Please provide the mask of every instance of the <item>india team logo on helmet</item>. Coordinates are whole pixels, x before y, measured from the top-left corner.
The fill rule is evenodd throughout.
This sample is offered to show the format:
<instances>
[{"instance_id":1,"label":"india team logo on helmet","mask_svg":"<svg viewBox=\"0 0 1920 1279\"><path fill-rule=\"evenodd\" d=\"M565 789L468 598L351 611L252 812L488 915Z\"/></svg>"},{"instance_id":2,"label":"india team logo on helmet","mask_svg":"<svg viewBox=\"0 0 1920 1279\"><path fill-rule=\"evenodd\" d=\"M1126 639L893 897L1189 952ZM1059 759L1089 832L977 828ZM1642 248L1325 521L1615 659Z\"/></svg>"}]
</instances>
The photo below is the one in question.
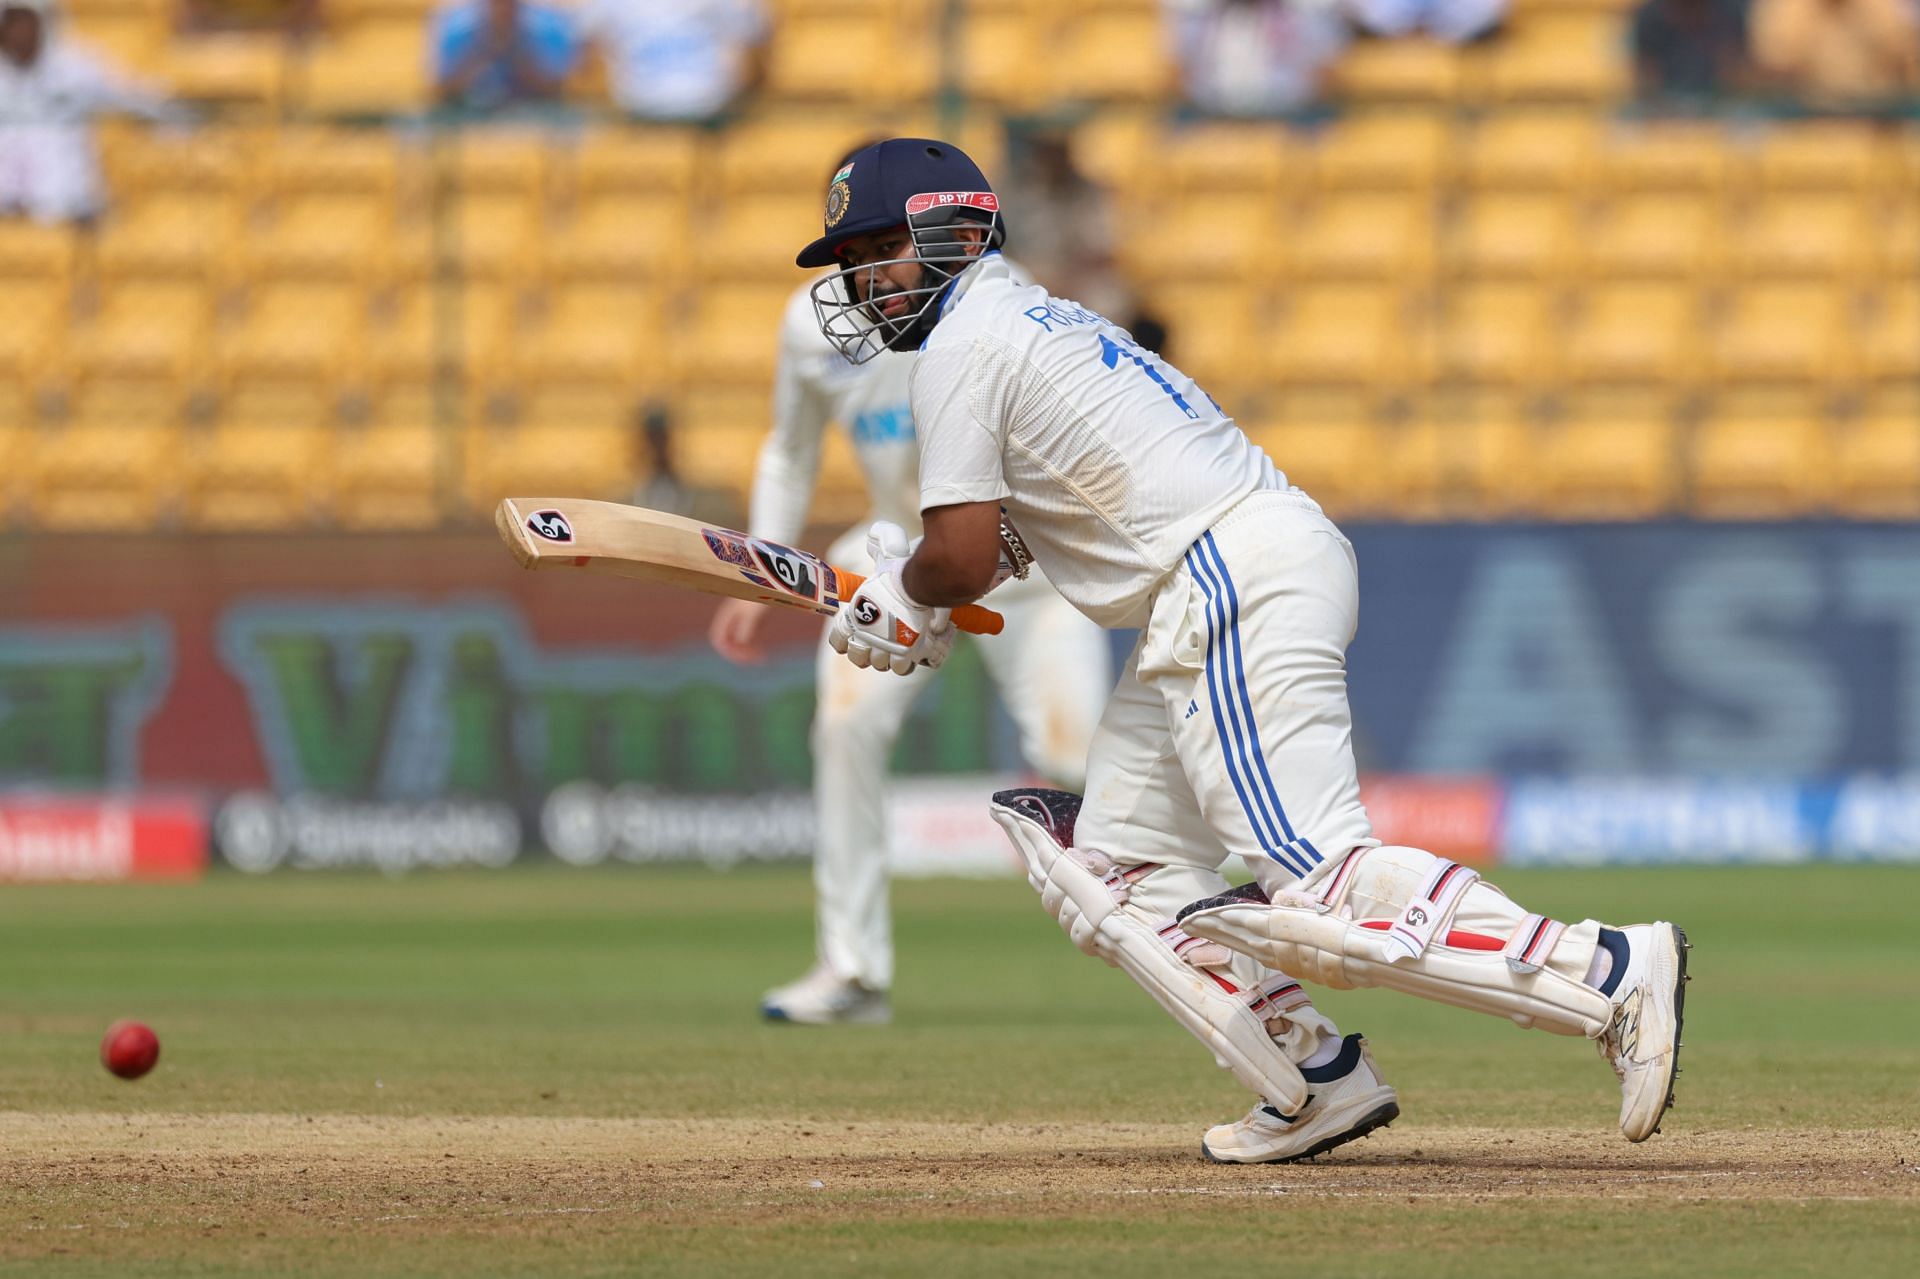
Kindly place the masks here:
<instances>
[{"instance_id":1,"label":"india team logo on helmet","mask_svg":"<svg viewBox=\"0 0 1920 1279\"><path fill-rule=\"evenodd\" d=\"M852 195L849 179L855 164L850 161L834 175L829 187L826 199L824 221L826 228L832 229L843 219L852 202Z\"/></svg>"}]
</instances>

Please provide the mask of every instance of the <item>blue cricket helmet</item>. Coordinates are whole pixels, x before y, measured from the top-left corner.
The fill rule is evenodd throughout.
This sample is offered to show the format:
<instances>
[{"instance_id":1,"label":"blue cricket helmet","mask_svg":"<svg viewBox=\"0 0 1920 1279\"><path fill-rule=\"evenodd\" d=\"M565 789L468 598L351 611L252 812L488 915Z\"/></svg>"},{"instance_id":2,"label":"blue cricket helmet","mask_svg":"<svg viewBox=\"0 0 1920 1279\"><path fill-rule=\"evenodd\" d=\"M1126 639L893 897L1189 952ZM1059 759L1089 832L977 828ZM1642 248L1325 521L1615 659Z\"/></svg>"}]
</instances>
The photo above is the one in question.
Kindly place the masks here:
<instances>
[{"instance_id":1,"label":"blue cricket helmet","mask_svg":"<svg viewBox=\"0 0 1920 1279\"><path fill-rule=\"evenodd\" d=\"M904 225L924 227L962 220L974 221L990 228L989 247L998 247L1005 239L998 199L978 166L961 150L949 143L923 138L893 138L864 147L845 162L829 183L823 214L824 234L806 246L796 257L797 266L811 268L835 265L840 246L859 236Z\"/></svg>"}]
</instances>

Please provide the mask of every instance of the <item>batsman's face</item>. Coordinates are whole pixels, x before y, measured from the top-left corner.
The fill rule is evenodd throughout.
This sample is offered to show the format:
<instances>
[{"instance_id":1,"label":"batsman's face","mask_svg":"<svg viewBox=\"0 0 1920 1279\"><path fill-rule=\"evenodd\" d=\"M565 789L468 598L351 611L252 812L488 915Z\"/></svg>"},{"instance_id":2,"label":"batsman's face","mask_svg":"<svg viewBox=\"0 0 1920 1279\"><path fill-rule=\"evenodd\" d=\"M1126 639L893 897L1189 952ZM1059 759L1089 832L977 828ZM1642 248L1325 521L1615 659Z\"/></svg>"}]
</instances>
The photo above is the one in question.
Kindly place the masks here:
<instances>
[{"instance_id":1,"label":"batsman's face","mask_svg":"<svg viewBox=\"0 0 1920 1279\"><path fill-rule=\"evenodd\" d=\"M856 300L868 304L879 319L900 320L915 303L906 291L923 287L926 269L917 259L916 249L908 229L904 226L858 237L841 246L840 257L847 267L865 267L849 276Z\"/></svg>"}]
</instances>

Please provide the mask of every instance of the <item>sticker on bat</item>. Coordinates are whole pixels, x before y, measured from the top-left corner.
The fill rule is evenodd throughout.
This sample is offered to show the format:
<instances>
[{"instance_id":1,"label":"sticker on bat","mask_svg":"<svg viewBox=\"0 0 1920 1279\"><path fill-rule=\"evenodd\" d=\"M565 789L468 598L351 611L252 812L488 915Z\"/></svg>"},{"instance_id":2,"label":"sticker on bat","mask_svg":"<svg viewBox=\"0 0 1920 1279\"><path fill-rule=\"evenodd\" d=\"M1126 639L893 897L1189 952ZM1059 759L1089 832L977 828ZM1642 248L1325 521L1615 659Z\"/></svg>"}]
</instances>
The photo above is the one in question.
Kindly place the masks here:
<instances>
[{"instance_id":1,"label":"sticker on bat","mask_svg":"<svg viewBox=\"0 0 1920 1279\"><path fill-rule=\"evenodd\" d=\"M755 556L773 579L788 592L812 602L821 599L821 576L818 563L808 554L776 544L755 539L749 542Z\"/></svg>"},{"instance_id":2,"label":"sticker on bat","mask_svg":"<svg viewBox=\"0 0 1920 1279\"><path fill-rule=\"evenodd\" d=\"M742 539L731 531L702 528L702 536L711 552L720 560L745 570L754 568L754 561Z\"/></svg>"},{"instance_id":3,"label":"sticker on bat","mask_svg":"<svg viewBox=\"0 0 1920 1279\"><path fill-rule=\"evenodd\" d=\"M548 509L534 511L525 520L526 527L535 535L555 543L568 544L574 542L574 533L564 513L556 509Z\"/></svg>"}]
</instances>

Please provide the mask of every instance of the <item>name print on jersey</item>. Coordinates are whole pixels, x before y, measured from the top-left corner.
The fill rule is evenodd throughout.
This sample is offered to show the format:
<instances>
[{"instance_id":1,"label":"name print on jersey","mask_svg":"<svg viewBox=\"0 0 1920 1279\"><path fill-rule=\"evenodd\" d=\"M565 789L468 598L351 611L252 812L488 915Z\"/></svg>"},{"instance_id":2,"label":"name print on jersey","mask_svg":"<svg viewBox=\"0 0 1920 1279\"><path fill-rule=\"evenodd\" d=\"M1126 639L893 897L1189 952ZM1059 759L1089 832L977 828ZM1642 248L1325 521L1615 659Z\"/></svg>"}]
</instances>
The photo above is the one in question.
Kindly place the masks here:
<instances>
[{"instance_id":1,"label":"name print on jersey","mask_svg":"<svg viewBox=\"0 0 1920 1279\"><path fill-rule=\"evenodd\" d=\"M1106 323L1105 317L1077 305L1050 298L1045 305L1027 309L1023 314L1051 334L1057 325L1062 328L1083 324Z\"/></svg>"}]
</instances>

